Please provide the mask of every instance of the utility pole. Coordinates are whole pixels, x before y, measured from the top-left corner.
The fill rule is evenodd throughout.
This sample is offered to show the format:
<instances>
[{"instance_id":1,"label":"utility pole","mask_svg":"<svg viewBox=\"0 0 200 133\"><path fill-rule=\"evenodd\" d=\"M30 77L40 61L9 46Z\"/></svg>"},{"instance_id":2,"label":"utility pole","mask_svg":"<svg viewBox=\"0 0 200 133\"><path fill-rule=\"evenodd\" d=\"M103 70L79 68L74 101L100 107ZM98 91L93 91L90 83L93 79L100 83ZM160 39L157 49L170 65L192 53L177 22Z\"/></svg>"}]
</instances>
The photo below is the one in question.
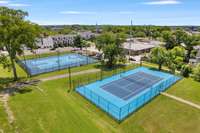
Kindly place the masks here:
<instances>
[{"instance_id":1,"label":"utility pole","mask_svg":"<svg viewBox=\"0 0 200 133\"><path fill-rule=\"evenodd\" d=\"M129 37L130 35L129 45L129 61L130 63L131 52L132 38L133 38L132 29L133 21L131 20L130 33Z\"/></svg>"},{"instance_id":2,"label":"utility pole","mask_svg":"<svg viewBox=\"0 0 200 133\"><path fill-rule=\"evenodd\" d=\"M69 93L72 89L72 85L71 76L71 67L68 67L68 71L69 77L68 75L69 79L69 86L70 88Z\"/></svg>"}]
</instances>

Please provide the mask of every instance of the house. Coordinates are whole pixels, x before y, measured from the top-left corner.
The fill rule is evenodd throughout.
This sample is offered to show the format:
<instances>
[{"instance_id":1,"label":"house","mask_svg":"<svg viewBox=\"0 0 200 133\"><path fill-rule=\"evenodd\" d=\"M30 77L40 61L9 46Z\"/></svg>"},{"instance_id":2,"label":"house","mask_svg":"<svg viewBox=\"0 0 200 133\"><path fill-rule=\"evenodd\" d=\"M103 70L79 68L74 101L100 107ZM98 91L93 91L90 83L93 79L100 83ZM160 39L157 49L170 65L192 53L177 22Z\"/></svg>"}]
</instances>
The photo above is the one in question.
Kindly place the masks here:
<instances>
[{"instance_id":1,"label":"house","mask_svg":"<svg viewBox=\"0 0 200 133\"><path fill-rule=\"evenodd\" d=\"M200 63L200 49L199 49L196 56L197 63Z\"/></svg>"},{"instance_id":2,"label":"house","mask_svg":"<svg viewBox=\"0 0 200 133\"><path fill-rule=\"evenodd\" d=\"M80 37L87 40L95 37L96 36L94 32L93 34L91 31L85 31L87 32L82 32L78 33L78 35L82 36Z\"/></svg>"},{"instance_id":3,"label":"house","mask_svg":"<svg viewBox=\"0 0 200 133\"><path fill-rule=\"evenodd\" d=\"M190 64L195 64L193 65L200 63L200 44L199 46L195 46L194 49L197 50L197 53L195 58L189 60Z\"/></svg>"},{"instance_id":4,"label":"house","mask_svg":"<svg viewBox=\"0 0 200 133\"><path fill-rule=\"evenodd\" d=\"M51 37L53 41L54 47L58 47L63 46L67 47L68 46L72 46L74 43L74 38L77 36L75 35L56 35Z\"/></svg>"},{"instance_id":5,"label":"house","mask_svg":"<svg viewBox=\"0 0 200 133\"><path fill-rule=\"evenodd\" d=\"M135 55L139 55L141 54L150 52L151 49L156 47L160 45L161 44L163 44L160 41L152 40L141 38L131 38L127 39L125 43L124 42L122 46L126 53L127 54L134 56Z\"/></svg>"},{"instance_id":6,"label":"house","mask_svg":"<svg viewBox=\"0 0 200 133\"><path fill-rule=\"evenodd\" d=\"M53 41L51 37L47 37L45 38L37 39L37 43L36 44L38 48L43 48L41 49L48 48L53 48L54 46L54 45Z\"/></svg>"}]
</instances>

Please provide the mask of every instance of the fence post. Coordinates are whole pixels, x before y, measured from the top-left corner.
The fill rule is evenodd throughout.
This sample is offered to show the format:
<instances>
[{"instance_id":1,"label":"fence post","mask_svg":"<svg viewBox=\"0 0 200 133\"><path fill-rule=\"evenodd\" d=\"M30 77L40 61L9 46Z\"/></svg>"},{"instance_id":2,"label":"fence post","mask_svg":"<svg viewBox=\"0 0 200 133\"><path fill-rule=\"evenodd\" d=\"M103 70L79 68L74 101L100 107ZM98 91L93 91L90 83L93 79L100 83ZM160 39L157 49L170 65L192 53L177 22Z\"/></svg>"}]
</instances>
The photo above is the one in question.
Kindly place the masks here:
<instances>
[{"instance_id":1,"label":"fence post","mask_svg":"<svg viewBox=\"0 0 200 133\"><path fill-rule=\"evenodd\" d=\"M119 116L119 122L121 119L121 109L120 107Z\"/></svg>"},{"instance_id":2,"label":"fence post","mask_svg":"<svg viewBox=\"0 0 200 133\"><path fill-rule=\"evenodd\" d=\"M86 96L86 92L85 87L83 87L84 91L84 95Z\"/></svg>"},{"instance_id":3,"label":"fence post","mask_svg":"<svg viewBox=\"0 0 200 133\"><path fill-rule=\"evenodd\" d=\"M129 103L128 108L128 115L130 111L130 104L132 103Z\"/></svg>"},{"instance_id":4,"label":"fence post","mask_svg":"<svg viewBox=\"0 0 200 133\"><path fill-rule=\"evenodd\" d=\"M71 68L69 66L68 71L69 75L69 79L70 91L72 89L72 85L71 76Z\"/></svg>"},{"instance_id":5,"label":"fence post","mask_svg":"<svg viewBox=\"0 0 200 133\"><path fill-rule=\"evenodd\" d=\"M101 67L101 81L103 78L103 72Z\"/></svg>"},{"instance_id":6,"label":"fence post","mask_svg":"<svg viewBox=\"0 0 200 133\"><path fill-rule=\"evenodd\" d=\"M90 89L90 95L92 101L92 91Z\"/></svg>"},{"instance_id":7,"label":"fence post","mask_svg":"<svg viewBox=\"0 0 200 133\"><path fill-rule=\"evenodd\" d=\"M108 101L107 108L108 114L109 112L109 103Z\"/></svg>"},{"instance_id":8,"label":"fence post","mask_svg":"<svg viewBox=\"0 0 200 133\"><path fill-rule=\"evenodd\" d=\"M98 97L98 104L100 107L100 100L99 95L97 95Z\"/></svg>"}]
</instances>

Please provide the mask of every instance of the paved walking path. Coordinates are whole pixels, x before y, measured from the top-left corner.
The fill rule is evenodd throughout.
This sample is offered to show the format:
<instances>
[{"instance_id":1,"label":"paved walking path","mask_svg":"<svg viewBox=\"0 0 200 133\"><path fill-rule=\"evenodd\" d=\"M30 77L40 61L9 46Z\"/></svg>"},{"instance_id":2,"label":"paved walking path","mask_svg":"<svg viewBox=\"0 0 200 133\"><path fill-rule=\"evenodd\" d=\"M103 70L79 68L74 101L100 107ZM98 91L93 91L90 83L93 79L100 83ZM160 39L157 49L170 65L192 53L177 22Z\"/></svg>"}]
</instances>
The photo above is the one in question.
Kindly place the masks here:
<instances>
[{"instance_id":1,"label":"paved walking path","mask_svg":"<svg viewBox=\"0 0 200 133\"><path fill-rule=\"evenodd\" d=\"M178 97L171 95L167 93L163 93L165 92L161 93L161 95L166 96L180 102L191 106L195 108L200 110L200 105L195 104L191 102Z\"/></svg>"},{"instance_id":2,"label":"paved walking path","mask_svg":"<svg viewBox=\"0 0 200 133\"><path fill-rule=\"evenodd\" d=\"M62 74L64 75L59 75L46 78L44 78L38 79L41 81L47 81L54 80L58 79L65 78L69 77L69 74ZM92 69L88 70L77 72L72 73L71 76L75 76L84 74L95 73L100 71L100 69Z\"/></svg>"}]
</instances>

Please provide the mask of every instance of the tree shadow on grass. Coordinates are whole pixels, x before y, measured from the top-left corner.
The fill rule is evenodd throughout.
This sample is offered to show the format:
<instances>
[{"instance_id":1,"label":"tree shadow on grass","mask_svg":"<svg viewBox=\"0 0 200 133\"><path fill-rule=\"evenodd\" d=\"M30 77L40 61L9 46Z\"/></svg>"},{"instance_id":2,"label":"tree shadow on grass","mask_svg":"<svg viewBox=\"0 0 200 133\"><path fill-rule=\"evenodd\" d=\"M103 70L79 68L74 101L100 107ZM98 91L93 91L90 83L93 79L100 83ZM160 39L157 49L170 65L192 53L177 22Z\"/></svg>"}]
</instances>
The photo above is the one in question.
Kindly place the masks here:
<instances>
[{"instance_id":1,"label":"tree shadow on grass","mask_svg":"<svg viewBox=\"0 0 200 133\"><path fill-rule=\"evenodd\" d=\"M162 70L164 69L160 70L156 68L150 67L149 70L156 71L158 71L168 73L173 74L173 73L167 70Z\"/></svg>"},{"instance_id":2,"label":"tree shadow on grass","mask_svg":"<svg viewBox=\"0 0 200 133\"><path fill-rule=\"evenodd\" d=\"M122 64L118 64L112 67L109 67L105 65L99 64L98 64L94 66L96 67L94 68L100 69L107 72L110 71L112 71L118 69L122 69L126 68L126 65Z\"/></svg>"},{"instance_id":3,"label":"tree shadow on grass","mask_svg":"<svg viewBox=\"0 0 200 133\"><path fill-rule=\"evenodd\" d=\"M0 78L0 93L4 94L15 95L16 93L21 94L30 93L32 90L30 86L34 86L38 84L41 81L37 80L30 80L26 78L21 78L17 81L15 81L11 78Z\"/></svg>"}]
</instances>

